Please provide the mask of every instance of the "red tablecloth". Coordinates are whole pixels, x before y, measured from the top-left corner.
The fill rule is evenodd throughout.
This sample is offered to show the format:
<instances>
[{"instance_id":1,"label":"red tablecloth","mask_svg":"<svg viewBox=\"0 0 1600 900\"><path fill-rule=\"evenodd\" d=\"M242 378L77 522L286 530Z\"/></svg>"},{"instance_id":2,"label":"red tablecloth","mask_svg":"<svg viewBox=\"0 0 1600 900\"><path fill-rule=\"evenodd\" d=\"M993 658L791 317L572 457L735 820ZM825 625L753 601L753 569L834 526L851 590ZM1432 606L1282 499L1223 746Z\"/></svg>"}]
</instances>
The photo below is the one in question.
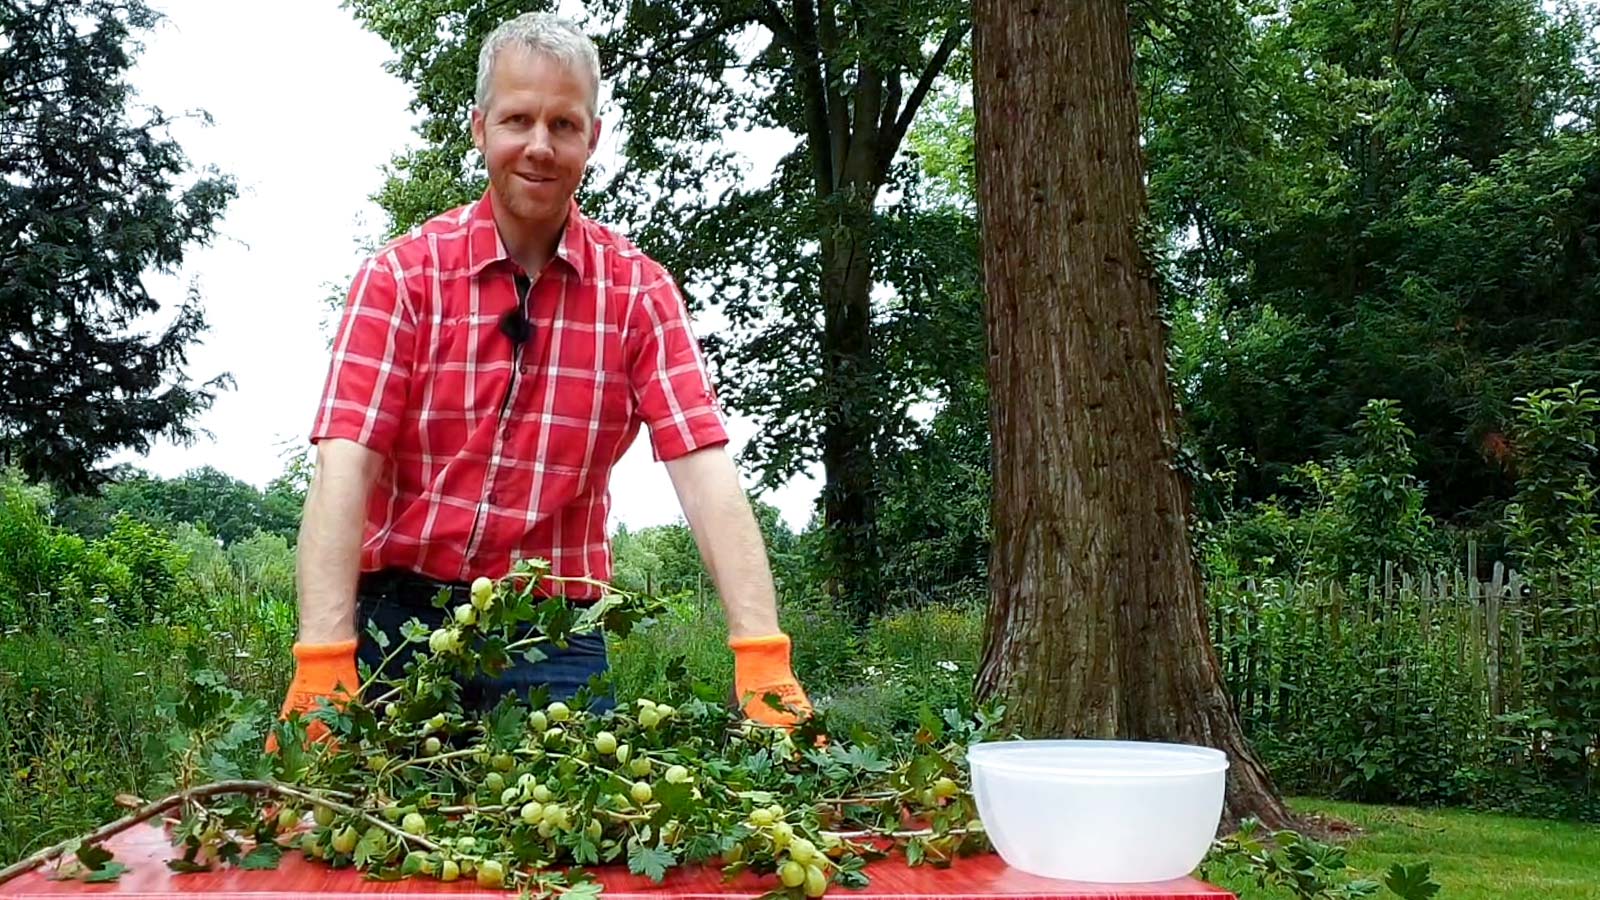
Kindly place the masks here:
<instances>
[{"instance_id":1,"label":"red tablecloth","mask_svg":"<svg viewBox=\"0 0 1600 900\"><path fill-rule=\"evenodd\" d=\"M210 900L355 900L379 896L385 900L435 900L440 895L500 900L517 896L511 891L484 891L469 879L447 884L423 877L389 882L370 881L353 869L333 870L305 859L297 852L288 852L276 870L248 871L232 868L193 874L174 874L165 864L172 851L165 830L154 826L138 826L106 842L116 859L131 868L117 882L102 884L48 880L48 866L0 886L0 900L29 900L101 893L122 898L173 898L204 897ZM871 884L860 890L833 887L826 896L840 900L1075 900L1082 898L1134 900L1232 900L1234 894L1189 878L1155 884L1099 885L1039 878L1010 868L995 854L959 859L949 868L909 867L898 856L879 861L866 868ZM717 869L673 869L661 885L628 873L624 867L608 866L594 870L606 888L602 900L730 900L760 896L776 882L747 874L725 886Z\"/></svg>"}]
</instances>

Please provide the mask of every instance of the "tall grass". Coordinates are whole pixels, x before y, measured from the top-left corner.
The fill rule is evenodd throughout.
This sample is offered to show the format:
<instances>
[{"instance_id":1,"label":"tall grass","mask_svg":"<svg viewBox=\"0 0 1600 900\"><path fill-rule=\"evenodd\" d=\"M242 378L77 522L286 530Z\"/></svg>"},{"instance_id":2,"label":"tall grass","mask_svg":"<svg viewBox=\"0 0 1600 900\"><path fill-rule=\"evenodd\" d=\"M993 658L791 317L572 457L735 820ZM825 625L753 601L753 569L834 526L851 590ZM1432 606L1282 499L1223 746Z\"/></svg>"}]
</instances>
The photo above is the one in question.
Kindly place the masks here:
<instances>
[{"instance_id":1,"label":"tall grass","mask_svg":"<svg viewBox=\"0 0 1600 900\"><path fill-rule=\"evenodd\" d=\"M970 688L981 640L981 612L976 606L930 606L889 614L861 630L845 615L823 602L811 600L780 603L780 626L792 637L794 671L816 706L831 711L839 728L861 727L879 736L914 722L923 704L934 710L970 707ZM668 665L681 658L692 677L732 690L732 656L726 645L726 623L720 606L713 596L690 593L673 598L666 616L611 646L612 682L618 697L658 696L669 689L664 680Z\"/></svg>"},{"instance_id":2,"label":"tall grass","mask_svg":"<svg viewBox=\"0 0 1600 900\"><path fill-rule=\"evenodd\" d=\"M269 700L283 697L292 666L287 651L293 636L293 609L282 601L243 594L191 595L180 623L133 626L63 623L62 627L10 633L0 640L0 861L11 860L73 834L83 833L119 814L112 801L119 791L148 796L155 778L169 767L162 740L167 726L155 712L161 692L184 683L189 648L245 695Z\"/></svg>"}]
</instances>

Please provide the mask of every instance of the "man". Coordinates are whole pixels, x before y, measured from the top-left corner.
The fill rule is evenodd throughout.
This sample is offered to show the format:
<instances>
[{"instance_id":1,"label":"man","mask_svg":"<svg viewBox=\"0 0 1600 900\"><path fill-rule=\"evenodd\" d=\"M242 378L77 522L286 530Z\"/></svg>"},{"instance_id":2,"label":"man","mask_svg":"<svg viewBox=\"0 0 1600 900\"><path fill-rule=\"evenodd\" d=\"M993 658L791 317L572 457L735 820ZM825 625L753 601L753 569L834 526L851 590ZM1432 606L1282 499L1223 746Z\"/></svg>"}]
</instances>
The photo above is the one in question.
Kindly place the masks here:
<instances>
[{"instance_id":1,"label":"man","mask_svg":"<svg viewBox=\"0 0 1600 900\"><path fill-rule=\"evenodd\" d=\"M791 669L789 638L779 630L765 547L731 460L722 415L682 299L669 274L625 239L580 214L573 197L600 136L598 56L588 38L561 19L530 13L504 23L485 40L480 53L471 134L488 167L490 186L478 201L434 218L367 259L350 288L313 434L318 459L298 543L300 626L294 652L298 666L282 711L307 710L356 686L358 657L376 669L383 655L366 634L368 622L394 633L412 616L432 626L445 615L430 600L445 585L462 597L475 576L502 577L517 558L548 558L554 575L611 578L606 531L610 473L642 425L648 428L654 456L664 463L726 610L738 694L750 719L784 726L796 720L760 700L773 692L804 716L811 708ZM502 677L464 685L463 701L480 708L539 683L563 700L608 666L603 638L590 636L534 666L521 662ZM594 599L587 589L565 595L575 604Z\"/></svg>"}]
</instances>

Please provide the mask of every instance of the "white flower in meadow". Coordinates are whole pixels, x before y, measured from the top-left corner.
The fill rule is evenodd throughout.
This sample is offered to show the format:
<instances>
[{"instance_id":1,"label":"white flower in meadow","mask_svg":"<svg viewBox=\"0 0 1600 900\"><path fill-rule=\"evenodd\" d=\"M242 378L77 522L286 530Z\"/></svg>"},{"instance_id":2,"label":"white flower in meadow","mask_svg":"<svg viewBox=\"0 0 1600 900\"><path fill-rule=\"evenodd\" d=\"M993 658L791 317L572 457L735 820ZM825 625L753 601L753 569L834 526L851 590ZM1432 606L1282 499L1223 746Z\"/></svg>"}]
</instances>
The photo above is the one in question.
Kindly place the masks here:
<instances>
[{"instance_id":1,"label":"white flower in meadow","mask_svg":"<svg viewBox=\"0 0 1600 900\"><path fill-rule=\"evenodd\" d=\"M958 671L959 667L956 662L946 660L936 662L937 666L953 673Z\"/></svg>"}]
</instances>

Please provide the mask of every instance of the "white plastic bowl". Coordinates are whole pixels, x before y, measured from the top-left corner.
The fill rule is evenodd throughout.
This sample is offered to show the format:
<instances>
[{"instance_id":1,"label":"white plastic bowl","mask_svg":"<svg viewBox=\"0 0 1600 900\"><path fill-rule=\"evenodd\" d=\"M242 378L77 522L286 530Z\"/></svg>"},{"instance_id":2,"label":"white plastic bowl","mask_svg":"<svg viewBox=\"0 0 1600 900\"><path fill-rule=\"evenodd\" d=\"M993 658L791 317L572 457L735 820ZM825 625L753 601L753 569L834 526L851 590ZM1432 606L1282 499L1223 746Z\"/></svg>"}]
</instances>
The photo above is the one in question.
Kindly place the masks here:
<instances>
[{"instance_id":1,"label":"white plastic bowl","mask_svg":"<svg viewBox=\"0 0 1600 900\"><path fill-rule=\"evenodd\" d=\"M974 796L987 835L1008 866L1048 878L1107 883L1156 882L1188 876L1200 863L1212 843L1221 818L1227 758L1220 750L1179 744L1091 740L979 742L968 749Z\"/></svg>"}]
</instances>

